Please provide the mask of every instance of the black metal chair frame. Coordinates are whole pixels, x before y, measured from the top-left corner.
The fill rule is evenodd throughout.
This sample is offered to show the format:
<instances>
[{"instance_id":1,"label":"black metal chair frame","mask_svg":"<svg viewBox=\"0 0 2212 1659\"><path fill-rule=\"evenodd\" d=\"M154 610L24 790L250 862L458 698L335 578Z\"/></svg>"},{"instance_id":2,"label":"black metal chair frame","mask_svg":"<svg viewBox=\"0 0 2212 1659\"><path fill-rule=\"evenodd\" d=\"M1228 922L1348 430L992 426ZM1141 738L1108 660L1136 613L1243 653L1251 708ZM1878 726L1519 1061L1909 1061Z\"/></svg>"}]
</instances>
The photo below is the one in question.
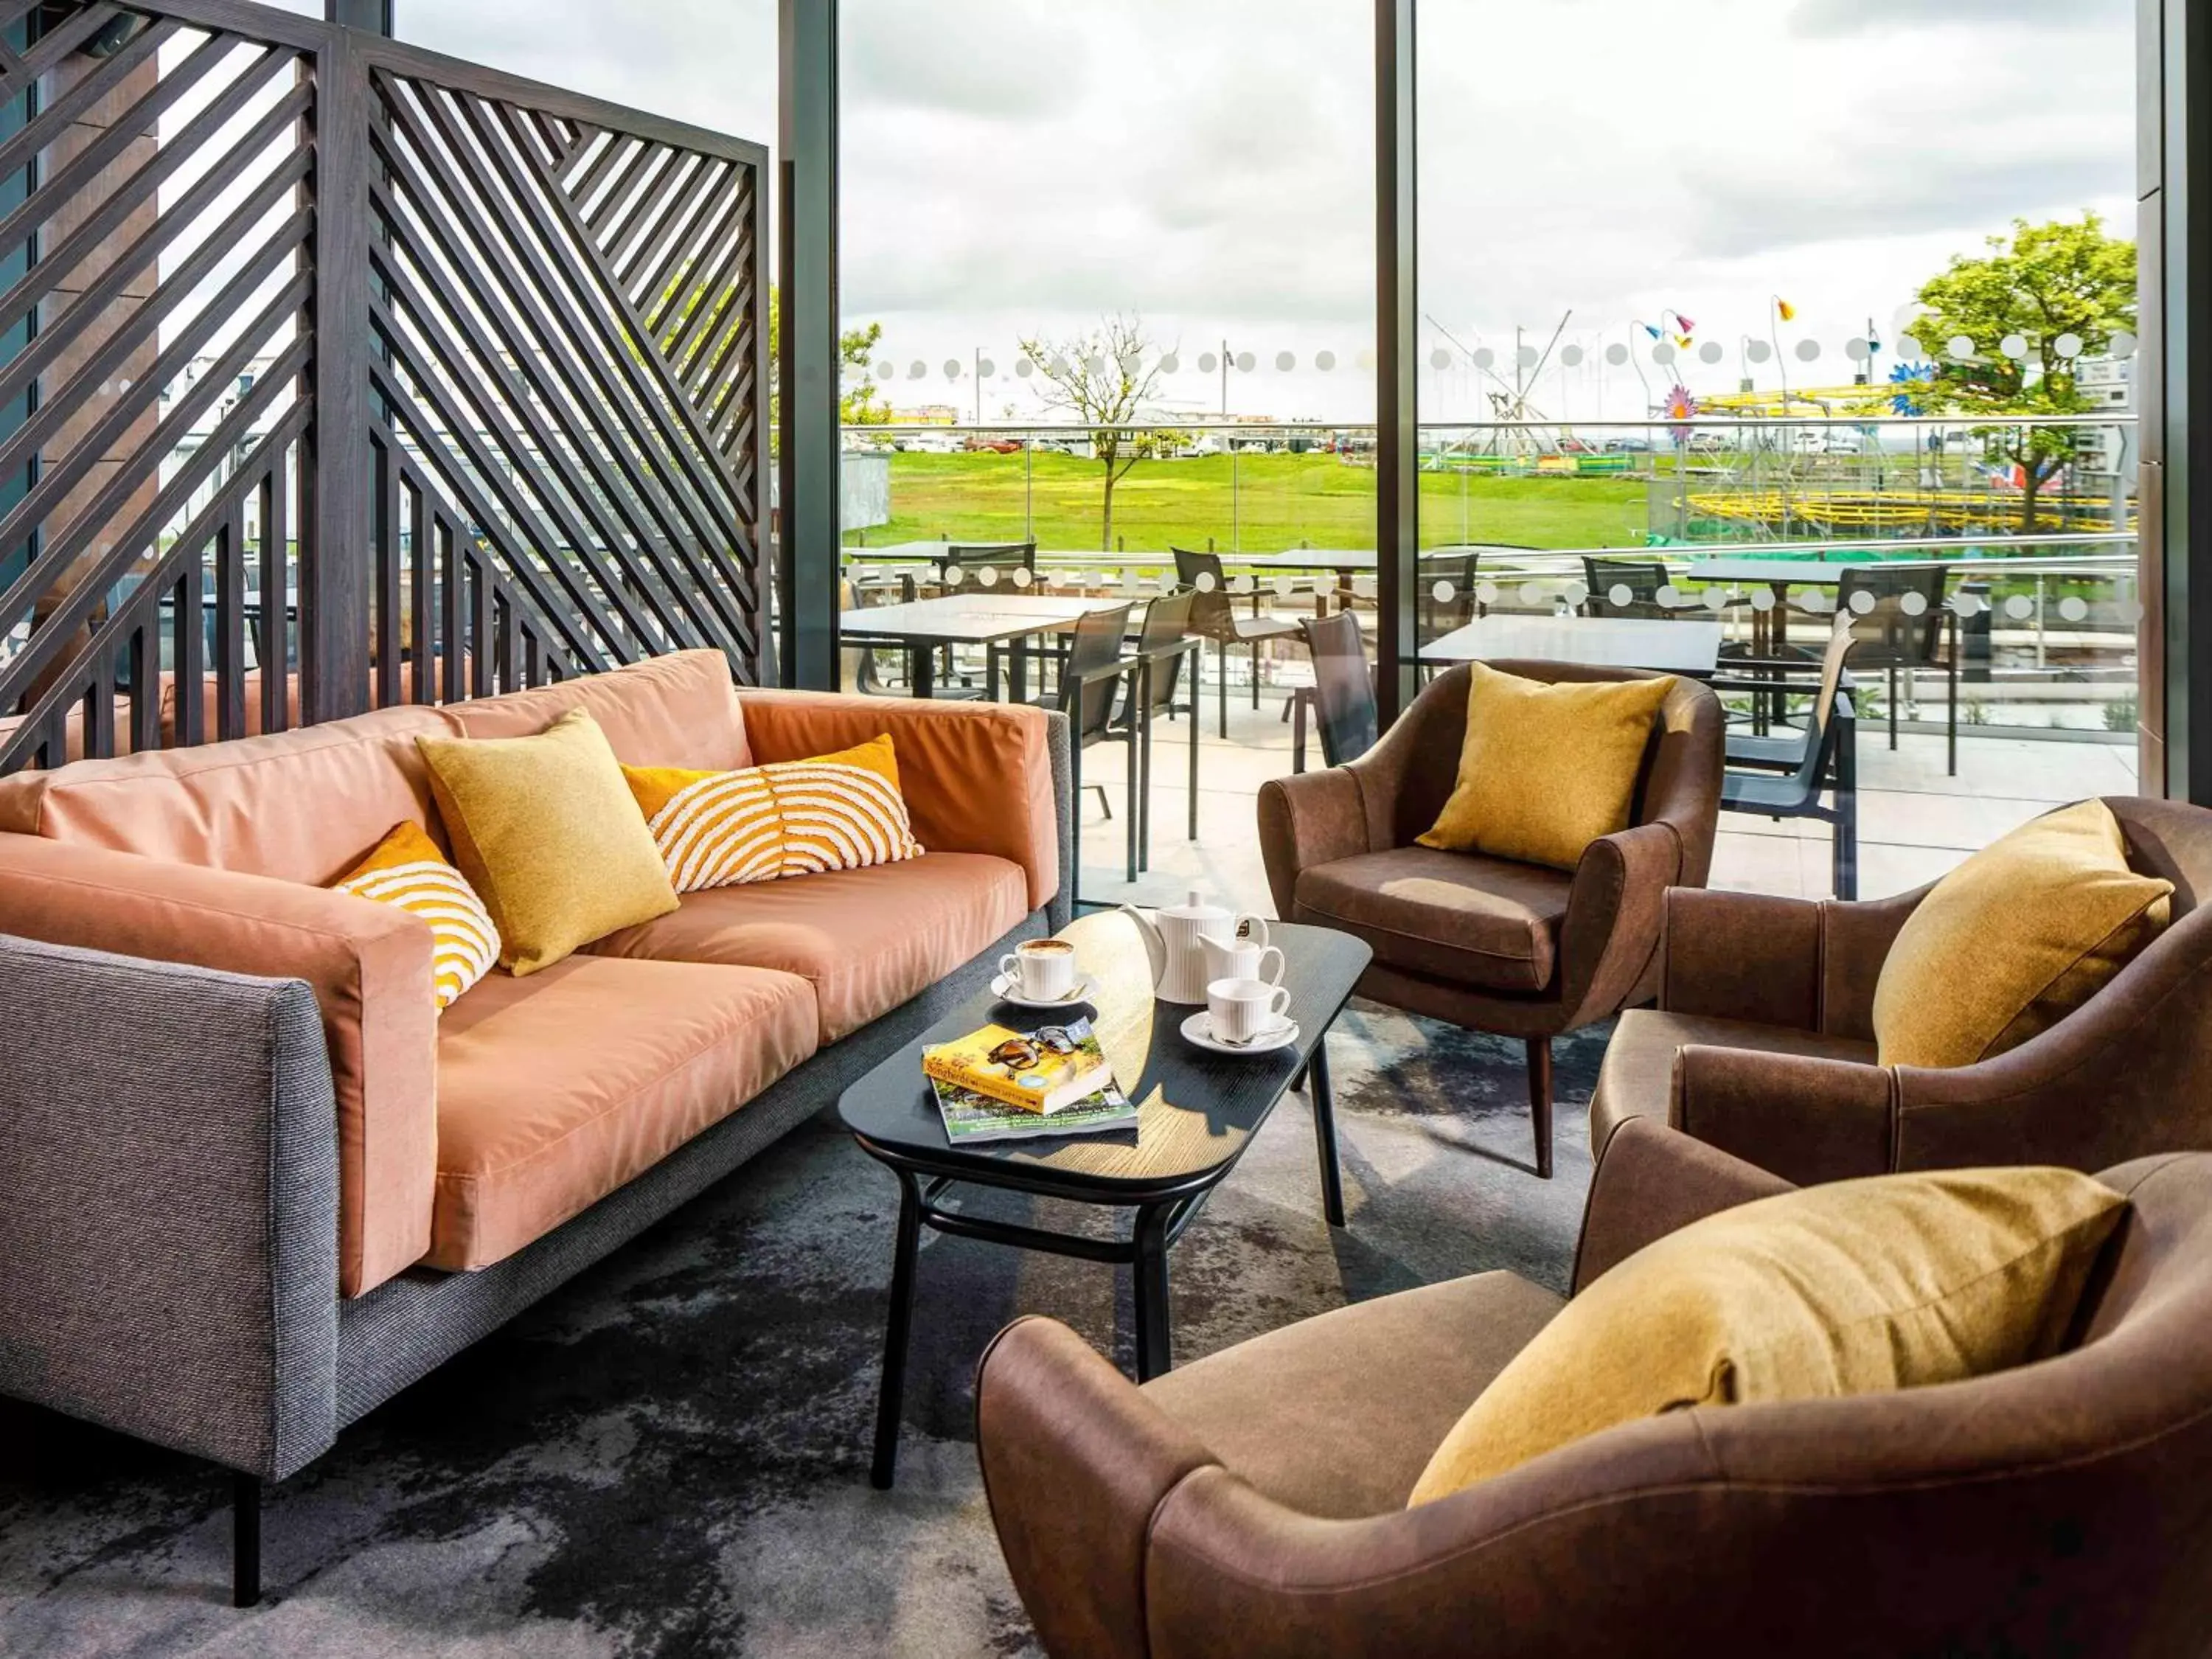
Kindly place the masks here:
<instances>
[{"instance_id":1,"label":"black metal chair frame","mask_svg":"<svg viewBox=\"0 0 2212 1659\"><path fill-rule=\"evenodd\" d=\"M1311 708L1325 766L1336 767L1358 758L1379 740L1379 714L1374 696L1373 666L1366 664L1364 642L1352 613L1340 611L1334 615L1301 622L1301 629L1315 666L1316 685L1299 691L1294 700L1293 771L1299 774L1306 770L1308 714ZM1345 708L1331 708L1323 680L1325 652L1317 634L1349 626L1365 669L1365 708L1359 712ZM1355 726L1350 744L1346 742L1347 719Z\"/></svg>"},{"instance_id":2,"label":"black metal chair frame","mask_svg":"<svg viewBox=\"0 0 2212 1659\"><path fill-rule=\"evenodd\" d=\"M1237 618L1219 555L1176 548L1170 550L1176 562L1179 586L1189 586L1200 596L1194 614L1193 633L1215 643L1218 736L1227 739L1227 654L1231 644L1248 644L1251 656L1251 704L1255 710L1260 707L1260 660L1261 647L1270 641L1297 636L1299 624L1289 619L1259 615L1255 585L1255 614L1249 629ZM1202 678L1204 653L1200 653L1196 673ZM1212 578L1212 587L1199 579L1203 576ZM1211 617L1198 613L1215 611Z\"/></svg>"},{"instance_id":3,"label":"black metal chair frame","mask_svg":"<svg viewBox=\"0 0 2212 1659\"><path fill-rule=\"evenodd\" d=\"M1131 684L1125 717L1132 726L1139 726L1142 775L1139 801L1138 869L1149 870L1152 769L1152 724L1156 716L1188 714L1190 719L1188 763L1188 836L1198 840L1199 749L1202 735L1199 708L1196 657L1204 641L1184 630L1172 638L1151 638L1155 608L1195 593L1179 587L1160 594L1146 605L1144 622L1139 627L1136 644L1127 658L1139 667ZM1178 703L1174 696L1179 684L1188 688L1188 702Z\"/></svg>"},{"instance_id":4,"label":"black metal chair frame","mask_svg":"<svg viewBox=\"0 0 2212 1659\"><path fill-rule=\"evenodd\" d=\"M1110 821L1112 806L1103 786L1083 783L1082 755L1086 749L1109 741L1129 745L1125 820L1127 879L1133 884L1138 876L1141 775L1138 727L1115 716L1120 700L1112 687L1130 683L1140 672L1141 663L1121 653L1131 607L1126 604L1092 611L1079 620L1062 665L1058 690L1038 704L1062 712L1070 720L1071 793L1076 804L1072 823L1073 869L1069 877L1074 903L1080 904L1081 839L1080 799L1086 788L1097 789ZM1109 618L1115 659L1089 665L1079 661L1078 651L1086 634L1109 631L1097 619ZM1096 725L1085 726L1085 692L1104 684L1103 710Z\"/></svg>"},{"instance_id":5,"label":"black metal chair frame","mask_svg":"<svg viewBox=\"0 0 2212 1659\"><path fill-rule=\"evenodd\" d=\"M1957 775L1958 700L1960 639L1959 614L1948 601L1948 566L1934 564L1850 566L1838 586L1837 617L1843 622L1856 620L1845 615L1854 592L1869 591L1863 584L1880 574L1893 576L1900 572L1934 573L1934 592L1927 611L1917 617L1898 612L1903 628L1892 628L1887 641L1860 641L1852 653L1864 667L1882 669L1886 675L1886 707L1889 750L1897 750L1899 733L1899 670L1912 672L1920 667L1942 666L1945 672L1947 702L1947 775ZM1916 639L1924 648L1913 648Z\"/></svg>"},{"instance_id":6,"label":"black metal chair frame","mask_svg":"<svg viewBox=\"0 0 2212 1659\"><path fill-rule=\"evenodd\" d=\"M1706 682L1717 691L1744 691L1778 701L1794 691L1810 694L1814 706L1805 730L1787 738L1731 735L1728 738L1721 810L1774 818L1811 818L1832 825L1832 883L1836 898L1849 901L1857 897L1858 854L1856 752L1856 718L1850 680L1838 660L1832 680L1826 658L1818 665L1796 660L1758 659L1731 663L1730 667L1758 670L1753 677L1721 676ZM1791 675L1802 677L1813 665L1822 671L1815 684L1790 686ZM1829 704L1824 720L1819 705Z\"/></svg>"}]
</instances>

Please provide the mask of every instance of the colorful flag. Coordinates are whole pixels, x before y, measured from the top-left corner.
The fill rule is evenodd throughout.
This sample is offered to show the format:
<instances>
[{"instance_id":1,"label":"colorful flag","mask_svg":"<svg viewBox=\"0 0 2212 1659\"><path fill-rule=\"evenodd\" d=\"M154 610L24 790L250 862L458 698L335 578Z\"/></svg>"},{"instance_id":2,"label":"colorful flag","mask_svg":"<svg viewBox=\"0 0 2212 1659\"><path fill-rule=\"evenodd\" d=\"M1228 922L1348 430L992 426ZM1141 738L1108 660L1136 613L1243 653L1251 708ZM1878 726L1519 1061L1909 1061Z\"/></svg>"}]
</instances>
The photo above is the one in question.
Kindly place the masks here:
<instances>
[{"instance_id":1,"label":"colorful flag","mask_svg":"<svg viewBox=\"0 0 2212 1659\"><path fill-rule=\"evenodd\" d=\"M1775 302L1780 319L1785 322L1793 321L1796 315L1796 307L1790 302L1777 296Z\"/></svg>"},{"instance_id":2,"label":"colorful flag","mask_svg":"<svg viewBox=\"0 0 2212 1659\"><path fill-rule=\"evenodd\" d=\"M1693 320L1677 311L1674 315L1685 335L1693 335L1696 325Z\"/></svg>"}]
</instances>

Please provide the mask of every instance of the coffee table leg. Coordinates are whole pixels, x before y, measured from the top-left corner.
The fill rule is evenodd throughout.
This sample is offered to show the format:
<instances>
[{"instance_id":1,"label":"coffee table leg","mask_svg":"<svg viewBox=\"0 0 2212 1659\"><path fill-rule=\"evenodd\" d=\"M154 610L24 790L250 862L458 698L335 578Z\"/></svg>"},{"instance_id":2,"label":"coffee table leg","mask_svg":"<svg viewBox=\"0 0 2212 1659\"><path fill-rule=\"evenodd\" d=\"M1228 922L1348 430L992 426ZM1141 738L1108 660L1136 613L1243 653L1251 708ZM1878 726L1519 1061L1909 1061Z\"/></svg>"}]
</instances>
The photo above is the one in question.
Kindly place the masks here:
<instances>
[{"instance_id":1,"label":"coffee table leg","mask_svg":"<svg viewBox=\"0 0 2212 1659\"><path fill-rule=\"evenodd\" d=\"M1308 1065L1308 1077L1322 1182L1325 1218L1330 1226L1342 1228L1346 1224L1325 1032L1314 1048Z\"/></svg>"},{"instance_id":2,"label":"coffee table leg","mask_svg":"<svg viewBox=\"0 0 2212 1659\"><path fill-rule=\"evenodd\" d=\"M894 1170L901 1184L901 1200L871 1477L872 1486L878 1490L890 1490L894 1481L902 1406L903 1381L909 1340L915 1273L921 1218L921 1194L913 1175Z\"/></svg>"},{"instance_id":3,"label":"coffee table leg","mask_svg":"<svg viewBox=\"0 0 2212 1659\"><path fill-rule=\"evenodd\" d=\"M1136 1328L1138 1382L1148 1382L1172 1367L1167 1266L1168 1206L1153 1205L1137 1211L1134 1230L1133 1307Z\"/></svg>"}]
</instances>

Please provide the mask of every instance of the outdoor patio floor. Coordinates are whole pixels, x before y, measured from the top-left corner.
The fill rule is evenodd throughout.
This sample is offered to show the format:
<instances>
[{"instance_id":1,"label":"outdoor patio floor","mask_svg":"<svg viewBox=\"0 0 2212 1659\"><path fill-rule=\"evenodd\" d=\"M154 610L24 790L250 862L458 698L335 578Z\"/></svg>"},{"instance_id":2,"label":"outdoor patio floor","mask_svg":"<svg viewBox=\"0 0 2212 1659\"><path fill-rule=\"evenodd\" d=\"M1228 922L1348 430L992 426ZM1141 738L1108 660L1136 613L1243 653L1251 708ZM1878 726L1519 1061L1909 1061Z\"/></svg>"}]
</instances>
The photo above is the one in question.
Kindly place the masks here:
<instances>
[{"instance_id":1,"label":"outdoor patio floor","mask_svg":"<svg viewBox=\"0 0 2212 1659\"><path fill-rule=\"evenodd\" d=\"M1971 852L2051 807L2091 795L2134 793L2136 754L2132 745L1960 731L1958 776L1946 775L1942 735L1906 732L1892 751L1884 729L1869 723L1859 740L1861 897L1874 898L1910 890L1944 873ZM1116 817L1103 819L1096 794L1087 793L1083 813L1083 899L1153 904L1178 899L1194 883L1243 906L1273 914L1256 837L1254 799L1264 781L1291 772L1291 728L1280 719L1282 696L1264 693L1261 709L1233 701L1226 743L1218 738L1210 697L1200 755L1199 839L1186 840L1187 721L1166 722L1156 728L1151 866L1133 885L1123 878L1124 750L1103 744L1085 755L1084 781L1105 786ZM1711 884L1790 896L1827 896L1831 842L1826 824L1723 815Z\"/></svg>"}]
</instances>

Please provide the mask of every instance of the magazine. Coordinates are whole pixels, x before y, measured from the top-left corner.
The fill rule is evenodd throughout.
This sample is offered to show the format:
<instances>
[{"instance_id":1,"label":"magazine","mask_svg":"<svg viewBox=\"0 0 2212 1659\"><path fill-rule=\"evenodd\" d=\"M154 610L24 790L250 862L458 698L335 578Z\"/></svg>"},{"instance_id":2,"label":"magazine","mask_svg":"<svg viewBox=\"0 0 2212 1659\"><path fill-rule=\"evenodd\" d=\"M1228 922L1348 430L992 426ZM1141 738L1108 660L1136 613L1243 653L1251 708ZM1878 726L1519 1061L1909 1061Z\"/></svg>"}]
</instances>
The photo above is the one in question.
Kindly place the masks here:
<instances>
[{"instance_id":1,"label":"magazine","mask_svg":"<svg viewBox=\"0 0 2212 1659\"><path fill-rule=\"evenodd\" d=\"M1115 1079L1089 1018L1079 1017L1024 1032L990 1024L966 1036L923 1050L923 1068L927 1077L1033 1113L1054 1115L1085 1103Z\"/></svg>"},{"instance_id":2,"label":"magazine","mask_svg":"<svg viewBox=\"0 0 2212 1659\"><path fill-rule=\"evenodd\" d=\"M933 1078L931 1081L950 1143L956 1146L1013 1139L1086 1133L1136 1127L1139 1111L1112 1082L1084 1099L1047 1115L1011 1105Z\"/></svg>"}]
</instances>

